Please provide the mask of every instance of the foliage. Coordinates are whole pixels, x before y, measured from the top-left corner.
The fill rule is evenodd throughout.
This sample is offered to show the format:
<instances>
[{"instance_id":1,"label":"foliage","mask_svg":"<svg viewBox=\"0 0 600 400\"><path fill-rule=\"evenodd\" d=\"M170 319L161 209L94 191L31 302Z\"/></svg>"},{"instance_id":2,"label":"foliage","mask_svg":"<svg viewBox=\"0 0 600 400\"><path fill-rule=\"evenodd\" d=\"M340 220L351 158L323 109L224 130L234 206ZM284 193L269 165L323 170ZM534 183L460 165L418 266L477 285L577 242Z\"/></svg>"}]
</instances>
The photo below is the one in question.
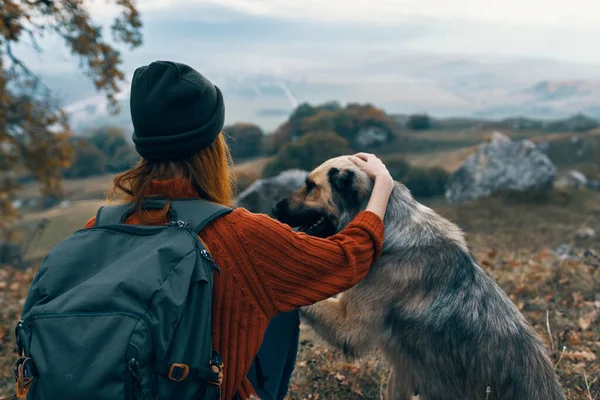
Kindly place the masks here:
<instances>
[{"instance_id":1,"label":"foliage","mask_svg":"<svg viewBox=\"0 0 600 400\"><path fill-rule=\"evenodd\" d=\"M432 128L433 124L431 118L426 114L416 114L414 115L410 115L406 123L407 127L412 130L427 130Z\"/></svg>"},{"instance_id":2,"label":"foliage","mask_svg":"<svg viewBox=\"0 0 600 400\"><path fill-rule=\"evenodd\" d=\"M389 156L382 156L381 159L387 168L394 180L398 181L402 181L410 169L410 165L406 159L399 155L391 155Z\"/></svg>"},{"instance_id":3,"label":"foliage","mask_svg":"<svg viewBox=\"0 0 600 400\"><path fill-rule=\"evenodd\" d=\"M445 191L446 184L449 178L449 173L442 168L437 166L432 168L414 167L410 168L402 180L402 182L411 192L414 197L429 197L443 195Z\"/></svg>"},{"instance_id":4,"label":"foliage","mask_svg":"<svg viewBox=\"0 0 600 400\"><path fill-rule=\"evenodd\" d=\"M259 156L262 155L264 135L263 131L257 125L244 123L239 123L234 125L226 127L223 130L227 137L227 141L231 151L232 156L235 161L238 161Z\"/></svg>"},{"instance_id":5,"label":"foliage","mask_svg":"<svg viewBox=\"0 0 600 400\"><path fill-rule=\"evenodd\" d=\"M75 178L86 177L99 174L106 172L105 169L107 158L105 154L94 144L84 139L78 139L74 147L75 149L75 154L74 159L70 166L64 171L63 175L68 178Z\"/></svg>"},{"instance_id":6,"label":"foliage","mask_svg":"<svg viewBox=\"0 0 600 400\"><path fill-rule=\"evenodd\" d=\"M75 157L70 167L64 171L64 176L69 178L86 177L106 173L111 173L120 172L130 168L139 160L139 156L136 152L133 147L126 139L122 129L114 127L104 127L93 130L89 136L77 138L73 140Z\"/></svg>"},{"instance_id":7,"label":"foliage","mask_svg":"<svg viewBox=\"0 0 600 400\"><path fill-rule=\"evenodd\" d=\"M61 191L60 182L61 170L68 166L72 157L72 150L68 139L71 133L66 116L49 91L13 51L14 46L22 43L31 45L36 51L41 52L36 40L43 35L52 34L60 37L78 60L80 66L93 81L97 90L104 92L113 111L118 109L115 96L119 89L118 84L125 79L120 67L122 62L120 54L105 38L101 27L93 22L84 1L78 0L52 1L0 0L0 161L3 173L0 180L0 225L10 222L16 213L12 205L13 192L19 187L17 179L20 172L29 171L41 182L42 194L55 195ZM111 28L113 41L134 48L140 45L142 40L140 31L141 25L139 14L131 0L114 0L123 12L113 20Z\"/></svg>"},{"instance_id":8,"label":"foliage","mask_svg":"<svg viewBox=\"0 0 600 400\"><path fill-rule=\"evenodd\" d=\"M294 140L310 133L327 131L336 133L347 141L354 150L364 150L357 141L360 131L367 128L380 128L387 136L384 141L389 142L394 138L396 131L396 124L392 118L379 109L369 104L350 104L343 108L337 103L327 103L322 105L314 107L308 104L302 104L292 114L286 123L282 125L269 137L268 148L271 153L276 153Z\"/></svg>"},{"instance_id":9,"label":"foliage","mask_svg":"<svg viewBox=\"0 0 600 400\"><path fill-rule=\"evenodd\" d=\"M307 170L311 170L325 161L331 158L352 153L346 140L333 132L315 132L303 136L295 142L284 147L274 160L267 164L263 172L263 177L272 177L286 170L296 168Z\"/></svg>"},{"instance_id":10,"label":"foliage","mask_svg":"<svg viewBox=\"0 0 600 400\"><path fill-rule=\"evenodd\" d=\"M259 178L259 174L254 171L240 170L236 172L237 192L240 193L246 189Z\"/></svg>"}]
</instances>

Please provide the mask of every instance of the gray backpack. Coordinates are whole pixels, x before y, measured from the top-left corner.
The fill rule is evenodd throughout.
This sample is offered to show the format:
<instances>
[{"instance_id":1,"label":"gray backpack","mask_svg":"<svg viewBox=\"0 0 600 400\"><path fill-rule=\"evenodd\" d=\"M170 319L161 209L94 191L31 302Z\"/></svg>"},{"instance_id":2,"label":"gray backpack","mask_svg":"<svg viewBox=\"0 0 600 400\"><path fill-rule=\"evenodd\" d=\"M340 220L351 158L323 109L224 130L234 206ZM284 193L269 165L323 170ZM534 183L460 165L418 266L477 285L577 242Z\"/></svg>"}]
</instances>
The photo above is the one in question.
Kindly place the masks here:
<instances>
[{"instance_id":1,"label":"gray backpack","mask_svg":"<svg viewBox=\"0 0 600 400\"><path fill-rule=\"evenodd\" d=\"M197 235L209 222L232 210L209 202L195 200L172 200L170 210L171 222L163 226L125 225L125 220L134 211L131 205L100 208L95 227L78 231L54 248L43 262L31 285L16 331L19 359L15 365L18 397L39 400L96 400L215 399L220 397L223 365L219 355L213 350L211 336L211 318L213 283L213 270L219 270ZM167 204L165 199L147 199L144 208L161 209Z\"/></svg>"}]
</instances>

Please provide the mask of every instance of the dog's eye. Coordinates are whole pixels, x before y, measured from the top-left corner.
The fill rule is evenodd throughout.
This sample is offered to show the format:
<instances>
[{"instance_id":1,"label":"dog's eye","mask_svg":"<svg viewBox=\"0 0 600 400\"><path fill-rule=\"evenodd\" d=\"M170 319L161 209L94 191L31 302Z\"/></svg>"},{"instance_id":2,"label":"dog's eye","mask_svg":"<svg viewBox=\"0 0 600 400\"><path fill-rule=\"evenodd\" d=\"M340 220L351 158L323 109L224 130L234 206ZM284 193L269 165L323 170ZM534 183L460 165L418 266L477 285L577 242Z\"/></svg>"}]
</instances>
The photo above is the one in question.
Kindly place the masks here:
<instances>
[{"instance_id":1,"label":"dog's eye","mask_svg":"<svg viewBox=\"0 0 600 400\"><path fill-rule=\"evenodd\" d=\"M314 182L309 180L307 180L305 184L306 184L306 192L307 194L311 192L316 186Z\"/></svg>"}]
</instances>

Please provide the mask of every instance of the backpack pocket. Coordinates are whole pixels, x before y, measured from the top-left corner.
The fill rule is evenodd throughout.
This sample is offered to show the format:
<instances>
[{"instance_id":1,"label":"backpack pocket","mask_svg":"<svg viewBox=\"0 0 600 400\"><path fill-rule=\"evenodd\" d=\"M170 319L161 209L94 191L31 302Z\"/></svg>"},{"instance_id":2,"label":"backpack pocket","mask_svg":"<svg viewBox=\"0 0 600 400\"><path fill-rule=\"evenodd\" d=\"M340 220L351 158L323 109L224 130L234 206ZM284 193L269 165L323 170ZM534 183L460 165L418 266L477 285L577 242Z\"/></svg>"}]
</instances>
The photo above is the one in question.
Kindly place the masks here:
<instances>
[{"instance_id":1,"label":"backpack pocket","mask_svg":"<svg viewBox=\"0 0 600 400\"><path fill-rule=\"evenodd\" d=\"M26 356L32 359L37 371L37 378L30 391L28 398L39 400L47 399L80 400L122 399L129 400L151 400L156 377L152 375L149 368L152 357L152 337L148 324L142 316L126 313L98 313L37 314L28 318L19 326L17 334Z\"/></svg>"}]
</instances>

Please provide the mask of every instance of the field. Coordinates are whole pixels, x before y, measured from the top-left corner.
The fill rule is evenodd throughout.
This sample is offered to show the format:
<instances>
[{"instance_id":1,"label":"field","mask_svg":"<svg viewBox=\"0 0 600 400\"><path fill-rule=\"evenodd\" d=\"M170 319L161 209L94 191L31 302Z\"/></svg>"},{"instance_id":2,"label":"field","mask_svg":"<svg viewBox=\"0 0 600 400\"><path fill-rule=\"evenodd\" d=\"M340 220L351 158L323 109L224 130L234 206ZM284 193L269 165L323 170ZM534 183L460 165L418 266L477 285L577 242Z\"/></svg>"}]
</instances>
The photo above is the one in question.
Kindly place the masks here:
<instances>
[{"instance_id":1,"label":"field","mask_svg":"<svg viewBox=\"0 0 600 400\"><path fill-rule=\"evenodd\" d=\"M600 192L555 189L543 195L533 196L516 196L501 195L460 206L450 206L442 199L428 199L425 203L462 227L479 262L509 295L544 340L568 399L600 399L600 261L595 254L600 254L600 230L594 238L579 239L575 233L584 228L600 228ZM375 354L360 360L344 360L339 352L328 347L307 327L303 326L297 365L288 397L293 400L310 399L352 400L357 399L377 399L387 374L387 366L381 355ZM32 229L41 217L50 218L50 224L29 256L34 263L60 240L83 225L101 203L111 177L66 182L71 203L68 207L25 214L21 226L25 229ZM411 162L420 165L441 165L452 172L490 132L469 131L457 132L440 131L415 134L406 148L400 142L386 152L404 153ZM0 269L0 339L0 396L9 394L13 387L11 365L14 360L13 329L29 283L33 277L34 270ZM516 132L515 137L525 136L551 143L550 153L553 160L561 169L577 168L592 174L598 173L591 161L600 149L579 154L569 151L574 136L578 135L594 142L600 138L600 133L542 135L538 132ZM551 251L563 244L569 245L576 257L562 260ZM266 160L258 160L239 168L251 172L261 168ZM35 194L35 187L29 186L27 195Z\"/></svg>"}]
</instances>

